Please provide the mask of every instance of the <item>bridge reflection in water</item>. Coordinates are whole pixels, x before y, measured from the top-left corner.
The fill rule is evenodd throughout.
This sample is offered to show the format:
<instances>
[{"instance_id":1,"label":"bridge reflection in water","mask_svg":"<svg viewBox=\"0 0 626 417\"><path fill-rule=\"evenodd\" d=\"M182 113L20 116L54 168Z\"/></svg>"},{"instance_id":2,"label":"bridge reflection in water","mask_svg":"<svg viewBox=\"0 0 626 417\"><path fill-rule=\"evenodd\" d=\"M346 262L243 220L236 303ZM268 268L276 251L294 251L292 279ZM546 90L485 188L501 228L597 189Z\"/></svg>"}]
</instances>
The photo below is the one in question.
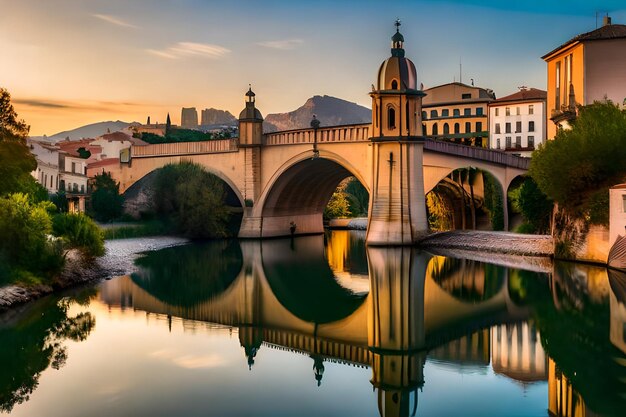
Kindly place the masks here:
<instances>
[{"instance_id":1,"label":"bridge reflection in water","mask_svg":"<svg viewBox=\"0 0 626 417\"><path fill-rule=\"evenodd\" d=\"M495 373L507 376L523 384L549 380L549 410L554 415L585 415L575 411L584 403L580 394L572 393L572 385L544 351L531 309L526 305L525 294L536 287L537 277L516 273L511 278L509 269L479 262L434 256L410 247L364 247L362 237L345 232L326 235L275 240L219 242L165 250L146 255L138 261L139 269L135 274L107 282L101 287L100 298L107 304L186 320L213 323L238 329L239 340L251 369L259 349L268 348L297 352L312 357L314 377L319 385L323 380L324 362L330 361L372 368L371 383L376 391L380 416L406 416L416 414L418 391L425 385L424 366L427 358L444 366L485 368L491 365ZM610 301L620 306L617 320L624 326L624 291L620 288ZM554 299L562 286L556 272L551 279ZM207 259L221 259L217 265L207 268ZM570 398L569 408L562 405L565 394Z\"/></svg>"}]
</instances>

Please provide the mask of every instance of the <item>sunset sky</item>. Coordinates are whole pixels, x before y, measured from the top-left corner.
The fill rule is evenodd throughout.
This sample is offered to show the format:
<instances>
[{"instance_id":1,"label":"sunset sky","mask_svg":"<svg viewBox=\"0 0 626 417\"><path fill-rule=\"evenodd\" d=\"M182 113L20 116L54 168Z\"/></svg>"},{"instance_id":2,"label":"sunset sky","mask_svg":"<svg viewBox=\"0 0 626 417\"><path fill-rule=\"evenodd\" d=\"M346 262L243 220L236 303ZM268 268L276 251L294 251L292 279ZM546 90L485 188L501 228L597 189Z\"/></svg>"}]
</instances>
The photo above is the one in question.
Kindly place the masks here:
<instances>
[{"instance_id":1,"label":"sunset sky","mask_svg":"<svg viewBox=\"0 0 626 417\"><path fill-rule=\"evenodd\" d=\"M577 34L595 29L597 12L610 14L614 23L626 24L626 2L622 0L501 1L497 0L417 1L330 0L326 1L100 0L0 0L0 86L10 90L16 110L31 126L31 135L49 134L104 120L145 121L149 114L153 121L163 121L170 111L173 123L179 123L181 106L225 109L236 115L244 106L244 94L250 82L257 95L257 105L263 114L292 111L314 94L328 94L370 107L368 92L380 63L388 57L394 19L401 18L407 56L415 62L419 80L426 88L459 79L459 60L463 65L463 81L494 90L499 97L512 93L521 85L545 88L546 68L540 57Z\"/></svg>"}]
</instances>

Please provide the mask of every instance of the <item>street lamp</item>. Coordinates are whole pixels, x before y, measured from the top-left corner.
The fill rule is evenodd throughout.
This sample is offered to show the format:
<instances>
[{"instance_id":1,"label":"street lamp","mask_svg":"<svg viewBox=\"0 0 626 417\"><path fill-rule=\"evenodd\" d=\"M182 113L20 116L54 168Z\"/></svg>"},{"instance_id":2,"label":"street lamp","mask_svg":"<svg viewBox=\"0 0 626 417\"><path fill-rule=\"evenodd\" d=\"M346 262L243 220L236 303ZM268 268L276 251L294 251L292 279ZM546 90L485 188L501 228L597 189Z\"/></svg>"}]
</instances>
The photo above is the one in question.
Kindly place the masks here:
<instances>
[{"instance_id":1,"label":"street lamp","mask_svg":"<svg viewBox=\"0 0 626 417\"><path fill-rule=\"evenodd\" d=\"M313 119L311 121L310 126L313 128L314 132L313 154L313 155L312 159L316 159L319 158L319 151L317 148L317 130L318 130L320 126L320 122L316 117L316 115L313 115Z\"/></svg>"}]
</instances>

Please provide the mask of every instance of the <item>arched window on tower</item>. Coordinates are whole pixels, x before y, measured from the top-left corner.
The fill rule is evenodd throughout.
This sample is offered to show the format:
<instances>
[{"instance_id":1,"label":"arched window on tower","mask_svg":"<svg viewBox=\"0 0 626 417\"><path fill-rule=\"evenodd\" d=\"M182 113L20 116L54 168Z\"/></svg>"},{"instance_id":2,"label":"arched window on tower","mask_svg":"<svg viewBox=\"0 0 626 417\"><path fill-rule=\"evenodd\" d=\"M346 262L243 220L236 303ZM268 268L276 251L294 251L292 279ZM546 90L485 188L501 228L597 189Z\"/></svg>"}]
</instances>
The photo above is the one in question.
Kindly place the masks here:
<instances>
[{"instance_id":1,"label":"arched window on tower","mask_svg":"<svg viewBox=\"0 0 626 417\"><path fill-rule=\"evenodd\" d=\"M388 129L392 130L396 128L396 113L394 108L390 106L388 109L387 117L388 121Z\"/></svg>"},{"instance_id":2,"label":"arched window on tower","mask_svg":"<svg viewBox=\"0 0 626 417\"><path fill-rule=\"evenodd\" d=\"M454 132L455 134L459 134L460 132L460 127L459 123L455 123L454 126Z\"/></svg>"},{"instance_id":3,"label":"arched window on tower","mask_svg":"<svg viewBox=\"0 0 626 417\"><path fill-rule=\"evenodd\" d=\"M393 90L397 90L398 88L398 84L397 80L393 79L395 80L392 80L391 85L391 89Z\"/></svg>"},{"instance_id":4,"label":"arched window on tower","mask_svg":"<svg viewBox=\"0 0 626 417\"><path fill-rule=\"evenodd\" d=\"M432 129L432 135L434 136L438 135L438 124L436 123L434 123Z\"/></svg>"},{"instance_id":5,"label":"arched window on tower","mask_svg":"<svg viewBox=\"0 0 626 417\"><path fill-rule=\"evenodd\" d=\"M445 135L449 135L449 125L448 123L444 123L443 130L443 134Z\"/></svg>"},{"instance_id":6,"label":"arched window on tower","mask_svg":"<svg viewBox=\"0 0 626 417\"><path fill-rule=\"evenodd\" d=\"M411 116L409 103L407 100L405 107L405 113L406 129L408 133L410 130L410 124Z\"/></svg>"}]
</instances>

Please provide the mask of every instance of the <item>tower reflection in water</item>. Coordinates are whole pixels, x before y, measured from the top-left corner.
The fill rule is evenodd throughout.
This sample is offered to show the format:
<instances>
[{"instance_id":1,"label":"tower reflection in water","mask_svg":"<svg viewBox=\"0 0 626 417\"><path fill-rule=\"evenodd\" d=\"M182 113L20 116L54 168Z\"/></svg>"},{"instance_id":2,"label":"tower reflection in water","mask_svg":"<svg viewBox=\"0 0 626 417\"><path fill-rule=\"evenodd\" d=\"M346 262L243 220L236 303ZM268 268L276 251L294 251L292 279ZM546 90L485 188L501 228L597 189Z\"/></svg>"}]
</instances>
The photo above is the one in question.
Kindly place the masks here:
<instances>
[{"instance_id":1,"label":"tower reflection in water","mask_svg":"<svg viewBox=\"0 0 626 417\"><path fill-rule=\"evenodd\" d=\"M257 351L268 348L297 352L311 357L312 376L317 385L323 384L325 361L371 367L371 379L381 416L407 416L417 414L419 390L428 382L423 370L427 359L445 366L487 368L525 385L548 380L549 410L551 414L563 416L592 414L608 415L624 406L624 355L614 347L624 348L624 277L606 279L604 299L601 290L579 291L574 300L568 286L574 277L580 288L580 270L550 274L530 273L473 261L434 256L413 248L364 247L358 235L336 232L324 238L319 236L282 240L213 243L203 246L167 249L139 260L139 271L132 276L107 282L102 286L101 299L111 306L130 307L159 315L180 317L193 327L206 322L237 328L249 369L253 369ZM565 334L575 328L575 337L591 340L574 349ZM587 388L598 383L593 367L598 367L604 378L602 390ZM577 324L581 316L592 315L593 326ZM581 361L583 355L605 355L594 363ZM190 287L177 296L172 281ZM207 263L222 261L226 263L207 269ZM166 268L160 263L164 258L170 262ZM609 340L609 294L611 344Z\"/></svg>"}]
</instances>

